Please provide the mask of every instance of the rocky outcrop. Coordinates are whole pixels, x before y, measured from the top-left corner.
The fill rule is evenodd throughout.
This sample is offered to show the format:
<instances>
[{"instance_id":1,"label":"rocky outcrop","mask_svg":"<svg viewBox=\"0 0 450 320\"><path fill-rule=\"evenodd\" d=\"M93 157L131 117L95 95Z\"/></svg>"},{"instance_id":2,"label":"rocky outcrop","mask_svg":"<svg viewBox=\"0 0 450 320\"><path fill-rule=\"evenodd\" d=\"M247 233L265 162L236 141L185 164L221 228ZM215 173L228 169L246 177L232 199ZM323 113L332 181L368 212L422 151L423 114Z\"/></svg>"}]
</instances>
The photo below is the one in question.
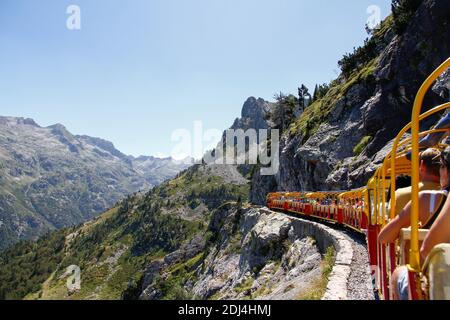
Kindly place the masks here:
<instances>
[{"instance_id":1,"label":"rocky outcrop","mask_svg":"<svg viewBox=\"0 0 450 320\"><path fill-rule=\"evenodd\" d=\"M146 268L141 280L140 287L144 289L142 293L139 293L139 299L144 300L157 300L162 298L163 296L162 292L156 287L155 281L160 277L164 278L168 274L164 274L165 270L176 264L193 258L204 250L205 241L201 236L197 236L179 249L167 255L163 259L152 261ZM124 299L136 298L125 295Z\"/></svg>"},{"instance_id":2,"label":"rocky outcrop","mask_svg":"<svg viewBox=\"0 0 450 320\"><path fill-rule=\"evenodd\" d=\"M195 269L195 281L186 281L184 288L191 292L193 296L202 299L241 299L248 297L255 299L294 299L310 285L313 280L321 274L321 252L313 237L307 237L296 231L290 219L284 216L270 212L257 209L241 209L233 205L226 205L216 210L213 215L208 229L211 236L204 249L205 258ZM168 256L162 261L155 261L147 266L142 287L141 299L158 299L162 297L162 293L156 289L157 285L154 280L158 277L165 277L164 272L180 260L168 261L168 257L173 256L180 257L186 253L182 248L183 253L177 252Z\"/></svg>"},{"instance_id":3,"label":"rocky outcrop","mask_svg":"<svg viewBox=\"0 0 450 320\"><path fill-rule=\"evenodd\" d=\"M438 93L441 98L447 101L450 101L450 70L447 70L444 74L440 76L433 88L434 92Z\"/></svg>"},{"instance_id":4,"label":"rocky outcrop","mask_svg":"<svg viewBox=\"0 0 450 320\"><path fill-rule=\"evenodd\" d=\"M138 290L140 299L162 299L165 295L157 279L170 282L173 277L170 270L180 270L179 264L203 252L203 259L199 260L187 271L191 276L182 281L183 287L193 297L201 299L261 299L292 300L299 299L314 286L314 282L322 276L322 256L331 246L336 251L335 261L323 299L330 300L338 300L354 298L365 299L373 299L367 259L355 262L352 240L342 233L322 224L291 217L262 208L243 209L230 204L216 210L210 220L208 241L203 249L200 241L195 241L168 255L164 259L151 262L146 268ZM355 275L351 278L352 269L361 269L357 276L356 283L349 285L350 280L355 281ZM188 263L182 267L187 268Z\"/></svg>"},{"instance_id":5,"label":"rocky outcrop","mask_svg":"<svg viewBox=\"0 0 450 320\"><path fill-rule=\"evenodd\" d=\"M242 108L241 118L236 118L232 126L227 130L234 130L234 132L241 129L244 133L248 133L248 130L256 130L256 143L260 142L259 130L272 128L272 124L269 119L269 115L275 103L271 103L261 98L249 97L245 102ZM246 178L251 173L253 165L249 165L247 161L246 164L239 164L237 167L240 173ZM227 131L224 131L221 144L219 143L215 151L222 150L228 141L226 139ZM251 146L249 141L245 140L245 150L246 156ZM244 154L237 154L237 157L244 158ZM237 146L235 142L233 146ZM220 155L223 151L219 151Z\"/></svg>"},{"instance_id":6,"label":"rocky outcrop","mask_svg":"<svg viewBox=\"0 0 450 320\"><path fill-rule=\"evenodd\" d=\"M259 130L260 129L269 129L269 124L267 118L268 114L273 106L273 103L268 102L261 98L257 99L253 97L249 97L244 104L242 109L241 118L236 119L230 129L240 129L244 130L253 129Z\"/></svg>"}]
</instances>

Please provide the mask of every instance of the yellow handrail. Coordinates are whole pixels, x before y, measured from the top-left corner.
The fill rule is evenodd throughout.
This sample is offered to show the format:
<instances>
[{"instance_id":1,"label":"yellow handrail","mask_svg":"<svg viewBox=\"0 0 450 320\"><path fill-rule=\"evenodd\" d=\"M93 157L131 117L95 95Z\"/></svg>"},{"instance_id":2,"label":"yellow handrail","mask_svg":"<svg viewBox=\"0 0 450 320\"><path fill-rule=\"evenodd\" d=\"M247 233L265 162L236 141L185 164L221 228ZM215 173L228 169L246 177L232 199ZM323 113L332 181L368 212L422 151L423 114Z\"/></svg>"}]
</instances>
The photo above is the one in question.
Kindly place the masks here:
<instances>
[{"instance_id":1,"label":"yellow handrail","mask_svg":"<svg viewBox=\"0 0 450 320\"><path fill-rule=\"evenodd\" d=\"M396 156L392 156L393 155L397 155L397 149L404 144L408 143L412 140L406 138L407 142L401 141L401 139L404 135L406 133L411 129L413 123L410 123L404 127L397 136L394 142L392 150L390 156L391 154L391 176L393 177L397 176L395 174L396 169L395 168ZM391 191L390 218L392 219L395 212L396 206L395 189L396 191L396 183L395 179L391 179ZM432 109L426 112L419 117L419 120L422 120L440 111L450 108L450 102L448 102Z\"/></svg>"},{"instance_id":2,"label":"yellow handrail","mask_svg":"<svg viewBox=\"0 0 450 320\"><path fill-rule=\"evenodd\" d=\"M419 90L414 101L411 124L412 154L411 160L412 166L412 195L411 202L412 200L411 209L411 238L410 261L409 268L415 272L420 272L420 257L419 250L418 227L419 201L419 129L420 131L419 124L421 111L425 95L436 79L450 67L450 57L441 65L428 77Z\"/></svg>"}]
</instances>

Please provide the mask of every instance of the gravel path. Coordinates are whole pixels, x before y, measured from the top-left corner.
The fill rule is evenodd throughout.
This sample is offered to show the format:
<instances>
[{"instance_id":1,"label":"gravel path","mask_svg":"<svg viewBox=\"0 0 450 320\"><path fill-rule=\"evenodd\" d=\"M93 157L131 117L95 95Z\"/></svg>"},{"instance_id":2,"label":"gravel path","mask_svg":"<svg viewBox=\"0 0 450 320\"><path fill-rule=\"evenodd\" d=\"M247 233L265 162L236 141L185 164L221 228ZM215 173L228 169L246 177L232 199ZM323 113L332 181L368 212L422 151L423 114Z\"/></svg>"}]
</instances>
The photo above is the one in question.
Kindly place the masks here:
<instances>
[{"instance_id":1,"label":"gravel path","mask_svg":"<svg viewBox=\"0 0 450 320\"><path fill-rule=\"evenodd\" d=\"M366 241L360 236L355 235L347 231L343 232L351 243L353 250L353 257L351 267L351 272L347 283L348 293L348 299L353 300L374 300L375 297L371 281L368 254Z\"/></svg>"},{"instance_id":2,"label":"gravel path","mask_svg":"<svg viewBox=\"0 0 450 320\"><path fill-rule=\"evenodd\" d=\"M347 283L347 299L352 300L376 300L371 279L367 246L366 241L362 235L354 233L332 224L328 223L323 223L327 226L341 233L351 244L353 251L352 261L350 267L351 271ZM289 216L294 219L306 220L293 215L287 214Z\"/></svg>"}]
</instances>

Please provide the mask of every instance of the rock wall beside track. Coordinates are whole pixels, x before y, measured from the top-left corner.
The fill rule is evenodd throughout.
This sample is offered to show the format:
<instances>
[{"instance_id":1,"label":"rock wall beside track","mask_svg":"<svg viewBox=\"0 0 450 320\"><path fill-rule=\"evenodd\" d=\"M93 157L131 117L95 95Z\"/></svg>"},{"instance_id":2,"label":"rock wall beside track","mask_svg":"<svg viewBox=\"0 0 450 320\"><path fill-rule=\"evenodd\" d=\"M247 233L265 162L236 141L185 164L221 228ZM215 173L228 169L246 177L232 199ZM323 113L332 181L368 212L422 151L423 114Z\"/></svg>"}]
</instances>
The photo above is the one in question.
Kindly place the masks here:
<instances>
[{"instance_id":1,"label":"rock wall beside track","mask_svg":"<svg viewBox=\"0 0 450 320\"><path fill-rule=\"evenodd\" d=\"M345 231L337 230L329 226L320 223L289 216L291 220L293 231L298 237L310 237L315 239L320 252L325 252L327 248L331 246L335 249L336 255L335 263L330 277L326 292L322 299L325 300L339 300L356 299L373 300L374 298L371 282L370 273L366 248L362 242L357 236ZM265 208L260 210L268 214L273 213L269 209Z\"/></svg>"}]
</instances>

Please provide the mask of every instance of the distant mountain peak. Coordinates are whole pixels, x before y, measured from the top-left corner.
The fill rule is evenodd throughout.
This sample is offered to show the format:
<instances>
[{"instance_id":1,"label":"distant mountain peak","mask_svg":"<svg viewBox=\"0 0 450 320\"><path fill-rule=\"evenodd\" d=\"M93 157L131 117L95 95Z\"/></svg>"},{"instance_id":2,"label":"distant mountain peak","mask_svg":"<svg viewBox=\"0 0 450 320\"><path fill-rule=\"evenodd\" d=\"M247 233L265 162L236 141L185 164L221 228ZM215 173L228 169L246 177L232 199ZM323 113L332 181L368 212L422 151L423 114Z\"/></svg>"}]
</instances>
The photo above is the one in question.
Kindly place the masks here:
<instances>
[{"instance_id":1,"label":"distant mountain peak","mask_svg":"<svg viewBox=\"0 0 450 320\"><path fill-rule=\"evenodd\" d=\"M241 114L242 118L253 118L267 112L269 108L269 102L268 102L261 98L256 99L255 97L251 96L245 102L242 109L242 113Z\"/></svg>"},{"instance_id":2,"label":"distant mountain peak","mask_svg":"<svg viewBox=\"0 0 450 320\"><path fill-rule=\"evenodd\" d=\"M8 117L0 117L0 153L2 160L0 171L1 188L0 193L0 251L11 244L23 239L34 239L49 230L77 224L94 217L112 206L116 202L130 194L149 189L177 175L181 171L189 166L167 159L160 159L152 157L142 157L145 161L139 162L116 149L113 143L103 139L86 136L72 135L62 123L40 128L32 119Z\"/></svg>"},{"instance_id":3,"label":"distant mountain peak","mask_svg":"<svg viewBox=\"0 0 450 320\"><path fill-rule=\"evenodd\" d=\"M63 125L59 123L57 123L55 124L47 127L47 128L56 130L67 131L67 128Z\"/></svg>"},{"instance_id":4,"label":"distant mountain peak","mask_svg":"<svg viewBox=\"0 0 450 320\"><path fill-rule=\"evenodd\" d=\"M142 161L153 160L158 159L158 158L151 156L150 156L141 155L136 158L132 156L129 156L133 159L137 161Z\"/></svg>"},{"instance_id":5,"label":"distant mountain peak","mask_svg":"<svg viewBox=\"0 0 450 320\"><path fill-rule=\"evenodd\" d=\"M79 139L97 147L109 153L113 156L117 157L125 161L130 161L129 157L124 154L117 149L115 147L113 143L107 140L101 138L86 136L88 135L83 135L79 136L75 136Z\"/></svg>"},{"instance_id":6,"label":"distant mountain peak","mask_svg":"<svg viewBox=\"0 0 450 320\"><path fill-rule=\"evenodd\" d=\"M0 116L0 124L4 124L21 125L28 125L36 127L40 127L34 120L30 118L16 117L12 117Z\"/></svg>"}]
</instances>

